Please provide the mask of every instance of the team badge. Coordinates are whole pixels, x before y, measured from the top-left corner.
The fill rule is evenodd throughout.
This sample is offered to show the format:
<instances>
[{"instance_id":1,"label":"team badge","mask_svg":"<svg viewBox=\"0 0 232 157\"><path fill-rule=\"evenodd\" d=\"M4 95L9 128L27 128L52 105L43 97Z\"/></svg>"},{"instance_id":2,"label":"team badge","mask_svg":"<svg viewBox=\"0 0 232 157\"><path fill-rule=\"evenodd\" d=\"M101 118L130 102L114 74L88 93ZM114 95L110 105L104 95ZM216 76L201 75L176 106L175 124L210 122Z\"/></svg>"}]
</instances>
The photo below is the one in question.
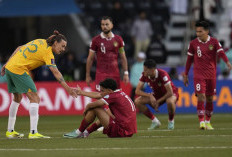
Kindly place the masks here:
<instances>
[{"instance_id":1,"label":"team badge","mask_svg":"<svg viewBox=\"0 0 232 157\"><path fill-rule=\"evenodd\" d=\"M213 48L213 45L210 44L209 46L209 50L213 50L214 46Z\"/></svg>"},{"instance_id":2,"label":"team badge","mask_svg":"<svg viewBox=\"0 0 232 157\"><path fill-rule=\"evenodd\" d=\"M114 41L113 45L115 46L113 47L117 47L118 46L118 42Z\"/></svg>"},{"instance_id":3,"label":"team badge","mask_svg":"<svg viewBox=\"0 0 232 157\"><path fill-rule=\"evenodd\" d=\"M159 87L163 84L159 81L158 84Z\"/></svg>"}]
</instances>

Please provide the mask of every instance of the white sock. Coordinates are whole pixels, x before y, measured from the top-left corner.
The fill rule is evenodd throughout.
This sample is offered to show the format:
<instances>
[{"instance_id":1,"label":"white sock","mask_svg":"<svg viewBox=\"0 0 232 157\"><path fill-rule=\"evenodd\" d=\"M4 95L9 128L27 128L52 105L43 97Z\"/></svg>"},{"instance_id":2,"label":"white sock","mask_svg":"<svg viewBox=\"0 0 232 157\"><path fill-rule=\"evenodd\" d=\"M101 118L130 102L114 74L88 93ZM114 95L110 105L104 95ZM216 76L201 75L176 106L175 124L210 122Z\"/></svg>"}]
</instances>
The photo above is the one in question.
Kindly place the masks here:
<instances>
[{"instance_id":1,"label":"white sock","mask_svg":"<svg viewBox=\"0 0 232 157\"><path fill-rule=\"evenodd\" d=\"M210 123L210 121L205 121L205 123Z\"/></svg>"},{"instance_id":2,"label":"white sock","mask_svg":"<svg viewBox=\"0 0 232 157\"><path fill-rule=\"evenodd\" d=\"M38 110L39 112L39 104L37 103L30 103L29 109L30 119L30 129L31 133L36 133L38 132L37 128L39 117Z\"/></svg>"},{"instance_id":3,"label":"white sock","mask_svg":"<svg viewBox=\"0 0 232 157\"><path fill-rule=\"evenodd\" d=\"M76 132L78 135L82 133L82 131L81 133L79 129L77 129Z\"/></svg>"},{"instance_id":4,"label":"white sock","mask_svg":"<svg viewBox=\"0 0 232 157\"><path fill-rule=\"evenodd\" d=\"M16 119L17 111L18 111L19 103L18 103L14 101L13 100L10 106L9 111L8 126L8 130L10 133L13 129L14 130L15 123Z\"/></svg>"},{"instance_id":5,"label":"white sock","mask_svg":"<svg viewBox=\"0 0 232 157\"><path fill-rule=\"evenodd\" d=\"M156 117L151 121L156 123L160 122L159 121Z\"/></svg>"}]
</instances>

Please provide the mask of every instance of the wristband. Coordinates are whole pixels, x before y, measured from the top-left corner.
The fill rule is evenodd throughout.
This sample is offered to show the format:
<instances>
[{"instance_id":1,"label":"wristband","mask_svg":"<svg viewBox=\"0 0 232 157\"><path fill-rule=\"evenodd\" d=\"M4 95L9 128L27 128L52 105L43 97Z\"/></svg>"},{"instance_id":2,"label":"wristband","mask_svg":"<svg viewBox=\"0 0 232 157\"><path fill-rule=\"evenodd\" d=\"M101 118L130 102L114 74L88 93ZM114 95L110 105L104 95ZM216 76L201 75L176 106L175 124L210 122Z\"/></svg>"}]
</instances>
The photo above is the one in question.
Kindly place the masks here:
<instances>
[{"instance_id":1,"label":"wristband","mask_svg":"<svg viewBox=\"0 0 232 157\"><path fill-rule=\"evenodd\" d=\"M129 75L129 72L128 71L124 71L124 75Z\"/></svg>"}]
</instances>

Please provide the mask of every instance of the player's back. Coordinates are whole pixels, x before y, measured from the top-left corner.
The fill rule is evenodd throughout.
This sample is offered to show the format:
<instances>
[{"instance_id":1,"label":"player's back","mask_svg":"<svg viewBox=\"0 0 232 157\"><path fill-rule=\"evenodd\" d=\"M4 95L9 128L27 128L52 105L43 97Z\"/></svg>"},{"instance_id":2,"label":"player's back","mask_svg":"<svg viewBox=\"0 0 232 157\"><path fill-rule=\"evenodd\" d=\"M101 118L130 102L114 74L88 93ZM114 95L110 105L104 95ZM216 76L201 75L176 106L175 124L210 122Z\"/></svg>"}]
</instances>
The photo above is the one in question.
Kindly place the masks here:
<instances>
[{"instance_id":1,"label":"player's back","mask_svg":"<svg viewBox=\"0 0 232 157\"><path fill-rule=\"evenodd\" d=\"M16 53L9 61L6 66L6 68L12 72L20 75L26 72L28 73L29 71L34 69L45 64L45 58L48 56L53 56L53 58L54 58L51 47L47 45L47 43L45 39L36 39L22 46Z\"/></svg>"},{"instance_id":2,"label":"player's back","mask_svg":"<svg viewBox=\"0 0 232 157\"><path fill-rule=\"evenodd\" d=\"M120 90L116 90L114 93L110 94L108 98L104 98L105 100L109 102L109 107L111 111L114 115L116 117L115 121L123 128L131 133L135 133L137 132L136 115L136 110L133 101L129 98L130 97Z\"/></svg>"}]
</instances>

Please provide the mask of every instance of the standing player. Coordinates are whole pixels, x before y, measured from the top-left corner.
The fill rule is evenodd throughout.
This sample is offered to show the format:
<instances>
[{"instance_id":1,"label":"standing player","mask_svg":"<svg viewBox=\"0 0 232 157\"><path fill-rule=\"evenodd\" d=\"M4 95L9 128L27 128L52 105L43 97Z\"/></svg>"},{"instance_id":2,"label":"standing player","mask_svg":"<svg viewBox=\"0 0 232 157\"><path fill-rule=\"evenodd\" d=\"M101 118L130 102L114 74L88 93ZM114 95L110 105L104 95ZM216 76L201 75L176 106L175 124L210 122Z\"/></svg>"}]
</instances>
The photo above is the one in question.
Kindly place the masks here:
<instances>
[{"instance_id":1,"label":"standing player","mask_svg":"<svg viewBox=\"0 0 232 157\"><path fill-rule=\"evenodd\" d=\"M213 111L213 96L216 92L216 59L217 55L221 57L226 63L229 70L231 70L231 65L228 59L225 54L223 49L217 39L214 38L208 35L209 33L209 25L206 21L197 22L195 26L197 38L191 41L188 50L188 56L186 64L185 72L184 77L184 83L186 87L188 84L188 73L192 63L194 63L194 87L196 95L198 99L197 107L197 111L200 124L200 129L214 130L214 129L211 125L210 121ZM204 107L205 100L207 105Z\"/></svg>"},{"instance_id":2,"label":"standing player","mask_svg":"<svg viewBox=\"0 0 232 157\"><path fill-rule=\"evenodd\" d=\"M126 83L130 82L129 81L129 75L128 71L127 60L124 49L124 44L123 40L119 35L113 34L112 30L113 26L112 20L110 17L104 16L101 20L101 27L102 31L101 34L94 37L90 45L89 55L87 59L86 68L86 83L89 85L92 80L90 74L90 70L92 66L93 61L96 55L97 66L96 69L95 83L96 81L96 88L100 88L99 87L98 83L107 78L113 78L117 83L117 87L120 88L120 74L118 66L118 57L122 58L121 59L122 67L124 71L123 81Z\"/></svg>"},{"instance_id":3,"label":"standing player","mask_svg":"<svg viewBox=\"0 0 232 157\"><path fill-rule=\"evenodd\" d=\"M119 89L117 89L117 83L112 79L106 79L100 83L100 93L96 92L92 92L78 91L78 94L86 96L93 98L102 97L100 96L105 95L103 98L96 101L88 104L85 109L84 114L84 118L81 123L80 128L64 135L64 137L71 138L76 138L87 137L90 132L84 130L95 120L96 116L104 128L103 133L108 135L108 137L130 137L137 132L136 115L136 110L133 101L123 92ZM107 104L112 112L114 116L111 116L101 107Z\"/></svg>"},{"instance_id":4,"label":"standing player","mask_svg":"<svg viewBox=\"0 0 232 157\"><path fill-rule=\"evenodd\" d=\"M1 68L1 75L6 74L9 93L13 93L14 97L9 109L8 129L6 133L6 138L21 138L25 135L17 132L14 129L16 119L16 115L18 110L19 105L22 99L22 95L24 92L30 101L29 111L30 117L30 132L28 137L29 139L40 138L50 138L50 137L39 134L37 128L39 116L38 112L40 99L37 93L36 87L32 79L29 75L30 71L38 67L43 65L47 65L52 72L55 77L59 82L66 90L68 93L74 97L78 97L75 91L77 89L70 88L65 82L62 75L57 68L54 59L53 51L56 54L60 54L64 52L67 44L67 41L65 37L57 31L54 31L54 34L47 39L37 39L17 48L11 56L5 65Z\"/></svg>"},{"instance_id":5,"label":"standing player","mask_svg":"<svg viewBox=\"0 0 232 157\"><path fill-rule=\"evenodd\" d=\"M179 97L178 90L174 85L171 80L168 74L168 73L163 70L159 69L156 68L156 62L153 60L149 59L144 62L144 70L135 91L136 95L141 96L135 99L135 104L143 114L152 120L151 126L147 130L152 130L158 128L161 124L159 120L155 117L147 107L145 104L149 104L150 105L157 111L159 106L166 102L167 104L169 116L168 127L168 129L173 130L174 128L174 117L175 113L176 103ZM149 93L143 92L143 88L145 83L146 83L152 88L153 92L154 93Z\"/></svg>"}]
</instances>

